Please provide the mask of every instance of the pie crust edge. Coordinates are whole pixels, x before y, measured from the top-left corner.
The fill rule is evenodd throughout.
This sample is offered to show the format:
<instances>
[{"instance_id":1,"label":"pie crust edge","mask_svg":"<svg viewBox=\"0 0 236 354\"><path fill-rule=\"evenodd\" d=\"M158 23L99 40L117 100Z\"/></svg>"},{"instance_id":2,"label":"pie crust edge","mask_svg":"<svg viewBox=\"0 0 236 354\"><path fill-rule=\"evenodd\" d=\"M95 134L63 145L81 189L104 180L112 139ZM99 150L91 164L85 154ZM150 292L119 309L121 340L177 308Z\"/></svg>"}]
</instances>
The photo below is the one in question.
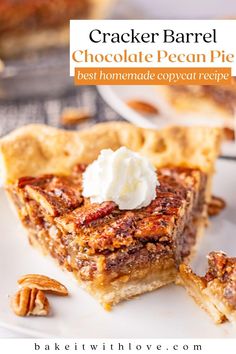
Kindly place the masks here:
<instances>
[{"instance_id":1,"label":"pie crust edge","mask_svg":"<svg viewBox=\"0 0 236 354\"><path fill-rule=\"evenodd\" d=\"M214 172L214 163L219 153L222 136L222 130L218 128L206 127L191 127L171 126L161 130L147 129L138 127L128 123L115 121L113 122L97 124L85 130L77 131L69 131L56 128L41 124L31 124L17 129L1 139L0 140L0 176L5 184L14 183L14 181L23 176L36 176L49 173L56 174L69 174L76 163L84 163L88 164L95 160L102 149L110 148L115 150L122 146L124 146L145 156L151 161L156 168L166 166L198 168L210 175Z\"/></svg>"}]
</instances>

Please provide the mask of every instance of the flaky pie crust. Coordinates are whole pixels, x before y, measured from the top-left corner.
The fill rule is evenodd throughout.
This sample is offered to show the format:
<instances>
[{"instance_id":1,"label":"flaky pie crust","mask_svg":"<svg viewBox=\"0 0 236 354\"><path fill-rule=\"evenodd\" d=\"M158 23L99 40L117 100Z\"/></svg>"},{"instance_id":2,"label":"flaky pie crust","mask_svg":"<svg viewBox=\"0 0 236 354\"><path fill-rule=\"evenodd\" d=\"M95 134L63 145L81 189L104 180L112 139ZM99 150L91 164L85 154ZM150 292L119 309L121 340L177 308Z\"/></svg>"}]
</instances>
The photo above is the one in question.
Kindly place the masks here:
<instances>
[{"instance_id":1,"label":"flaky pie crust","mask_svg":"<svg viewBox=\"0 0 236 354\"><path fill-rule=\"evenodd\" d=\"M0 140L0 164L1 178L5 184L12 183L19 178L27 175L36 176L49 173L56 174L70 174L74 165L78 163L90 163L96 159L102 149L110 148L115 150L122 146L124 146L145 156L153 163L155 167L171 166L176 167L180 166L187 167L198 168L210 175L214 170L214 162L219 153L220 145L222 134L221 129L204 127L177 127L173 126L160 130L146 129L138 127L128 123L115 121L115 122L97 124L87 130L77 131L62 130L45 125L35 124L24 126L14 131Z\"/></svg>"}]
</instances>

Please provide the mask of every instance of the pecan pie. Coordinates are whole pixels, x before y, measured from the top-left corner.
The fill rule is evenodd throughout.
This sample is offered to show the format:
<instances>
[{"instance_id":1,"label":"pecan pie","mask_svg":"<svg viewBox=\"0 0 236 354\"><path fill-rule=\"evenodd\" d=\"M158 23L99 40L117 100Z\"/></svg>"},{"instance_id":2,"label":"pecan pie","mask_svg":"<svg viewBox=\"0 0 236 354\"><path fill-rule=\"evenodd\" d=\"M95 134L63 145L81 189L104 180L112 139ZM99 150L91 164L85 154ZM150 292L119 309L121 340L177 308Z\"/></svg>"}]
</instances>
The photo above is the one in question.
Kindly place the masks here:
<instances>
[{"instance_id":1,"label":"pecan pie","mask_svg":"<svg viewBox=\"0 0 236 354\"><path fill-rule=\"evenodd\" d=\"M236 258L231 258L222 252L211 252L208 256L208 270L204 277L200 277L193 273L189 266L181 263L179 270L179 283L184 285L189 293L201 307L207 311L216 323L221 323L227 319L235 325L236 323Z\"/></svg>"},{"instance_id":2,"label":"pecan pie","mask_svg":"<svg viewBox=\"0 0 236 354\"><path fill-rule=\"evenodd\" d=\"M100 18L104 16L111 0L22 0L0 0L0 52L3 58L15 56L32 50L53 47L60 47L69 43L69 23L70 19Z\"/></svg>"},{"instance_id":3,"label":"pecan pie","mask_svg":"<svg viewBox=\"0 0 236 354\"><path fill-rule=\"evenodd\" d=\"M227 131L230 132L230 139L232 139L232 135L234 131L234 120L236 101L236 79L232 78L232 85L201 85L169 86L157 87L158 92L170 106L173 110L174 114L180 115L180 118L186 117L189 118L212 118L218 125L221 124L227 128L226 134L226 140L228 135Z\"/></svg>"},{"instance_id":4,"label":"pecan pie","mask_svg":"<svg viewBox=\"0 0 236 354\"><path fill-rule=\"evenodd\" d=\"M0 147L6 188L18 211L19 216L28 233L31 244L41 248L46 254L50 253L62 267L73 273L81 285L97 298L106 307L141 293L153 290L168 283L175 281L179 264L191 255L199 235L207 221L207 206L210 195L211 175L214 169L214 161L218 153L221 132L217 129L172 127L159 131L142 129L126 123L113 122L98 125L86 131L71 132L38 125L21 128L0 141ZM120 210L114 202L104 202L100 204L91 204L90 200L82 196L82 175L88 163L96 159L100 151L105 148L117 149L121 146L125 146L149 158L157 168L158 184L156 197L148 206L137 210ZM24 150L24 159L19 156Z\"/></svg>"}]
</instances>

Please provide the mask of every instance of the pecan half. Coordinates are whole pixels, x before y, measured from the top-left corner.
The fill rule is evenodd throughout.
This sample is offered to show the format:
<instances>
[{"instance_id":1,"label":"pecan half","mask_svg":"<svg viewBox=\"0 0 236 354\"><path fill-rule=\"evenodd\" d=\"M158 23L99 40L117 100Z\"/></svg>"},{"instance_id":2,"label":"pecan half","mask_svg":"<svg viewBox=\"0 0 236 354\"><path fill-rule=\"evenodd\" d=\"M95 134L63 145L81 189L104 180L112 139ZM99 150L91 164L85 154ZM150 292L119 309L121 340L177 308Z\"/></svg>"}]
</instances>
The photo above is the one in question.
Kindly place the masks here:
<instances>
[{"instance_id":1,"label":"pecan half","mask_svg":"<svg viewBox=\"0 0 236 354\"><path fill-rule=\"evenodd\" d=\"M21 316L27 316L31 315L40 316L46 316L49 314L49 310L50 308L48 300L44 293L40 290L34 288L30 289L29 287L26 287L19 290L12 299L11 304L13 310L16 315Z\"/></svg>"},{"instance_id":2,"label":"pecan half","mask_svg":"<svg viewBox=\"0 0 236 354\"><path fill-rule=\"evenodd\" d=\"M129 100L128 102L127 100L127 105L134 110L137 111L142 114L150 115L154 115L159 113L158 109L153 105L147 102L139 100Z\"/></svg>"},{"instance_id":3,"label":"pecan half","mask_svg":"<svg viewBox=\"0 0 236 354\"><path fill-rule=\"evenodd\" d=\"M28 185L35 186L39 186L43 185L51 180L51 179L55 176L50 174L46 174L40 177L36 177L28 176L19 178L19 179L17 183L17 187L20 188L24 188Z\"/></svg>"},{"instance_id":4,"label":"pecan half","mask_svg":"<svg viewBox=\"0 0 236 354\"><path fill-rule=\"evenodd\" d=\"M226 206L226 202L221 198L220 197L212 196L211 199L210 203L208 205L208 215L211 216L215 216L219 214Z\"/></svg>"},{"instance_id":5,"label":"pecan half","mask_svg":"<svg viewBox=\"0 0 236 354\"><path fill-rule=\"evenodd\" d=\"M233 129L226 127L223 130L224 136L226 140L233 141L235 140L235 131Z\"/></svg>"},{"instance_id":6,"label":"pecan half","mask_svg":"<svg viewBox=\"0 0 236 354\"><path fill-rule=\"evenodd\" d=\"M88 108L84 107L78 108L67 107L69 108L65 108L60 117L61 124L67 126L67 125L71 126L72 125L76 125L89 119L92 117L91 113Z\"/></svg>"},{"instance_id":7,"label":"pecan half","mask_svg":"<svg viewBox=\"0 0 236 354\"><path fill-rule=\"evenodd\" d=\"M116 208L116 204L112 202L104 202L100 204L93 203L92 207L89 205L84 205L81 207L76 209L70 213L56 218L55 219L58 227L70 233L74 232L85 225L87 225L91 222L107 216L113 212Z\"/></svg>"},{"instance_id":8,"label":"pecan half","mask_svg":"<svg viewBox=\"0 0 236 354\"><path fill-rule=\"evenodd\" d=\"M68 291L66 287L56 280L43 275L33 274L28 274L23 276L18 280L18 284L22 287L27 287L31 289L35 288L43 291L52 293L57 295L66 296L68 295Z\"/></svg>"},{"instance_id":9,"label":"pecan half","mask_svg":"<svg viewBox=\"0 0 236 354\"><path fill-rule=\"evenodd\" d=\"M31 186L27 185L25 188L28 197L38 203L42 208L47 213L52 216L56 216L60 214L60 206L61 206L58 200L52 195L46 192L42 189L37 186Z\"/></svg>"}]
</instances>

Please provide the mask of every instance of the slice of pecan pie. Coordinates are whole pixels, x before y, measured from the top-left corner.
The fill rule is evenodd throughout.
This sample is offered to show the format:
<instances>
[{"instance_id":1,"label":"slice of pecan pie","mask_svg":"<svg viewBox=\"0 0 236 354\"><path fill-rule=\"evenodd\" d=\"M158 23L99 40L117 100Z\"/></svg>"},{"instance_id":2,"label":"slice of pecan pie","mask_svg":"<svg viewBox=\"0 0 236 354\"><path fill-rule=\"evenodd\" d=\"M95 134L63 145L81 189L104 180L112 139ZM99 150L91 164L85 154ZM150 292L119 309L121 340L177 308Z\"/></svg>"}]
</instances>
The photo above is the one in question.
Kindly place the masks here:
<instances>
[{"instance_id":1,"label":"slice of pecan pie","mask_svg":"<svg viewBox=\"0 0 236 354\"><path fill-rule=\"evenodd\" d=\"M0 52L3 58L13 57L24 54L28 54L36 50L40 50L46 48L59 48L69 44L69 21L72 19L84 19L91 18L98 19L102 18L106 15L112 0L23 0L0 0Z\"/></svg>"},{"instance_id":2,"label":"slice of pecan pie","mask_svg":"<svg viewBox=\"0 0 236 354\"><path fill-rule=\"evenodd\" d=\"M231 85L190 85L180 86L158 86L157 89L158 94L162 97L169 106L175 116L177 115L180 119L185 118L193 120L194 118L197 120L204 118L205 120L207 117L210 124L214 123L219 126L220 125L224 126L226 130L225 138L229 140L233 140L235 127L234 122L236 99L236 79L232 77L232 81Z\"/></svg>"},{"instance_id":3,"label":"slice of pecan pie","mask_svg":"<svg viewBox=\"0 0 236 354\"><path fill-rule=\"evenodd\" d=\"M115 304L130 297L152 290L169 283L175 281L179 264L188 258L193 250L199 235L207 221L207 204L209 200L211 175L213 171L214 161L217 156L221 134L219 130L207 128L179 128L173 127L158 131L142 129L129 124L113 122L102 124L83 132L69 132L43 126L33 126L22 128L0 141L0 145L6 188L18 211L19 216L29 235L30 242L55 258L62 267L74 273L80 284L92 294L105 306ZM114 202L104 202L100 204L91 204L90 200L82 196L82 175L88 163L96 159L100 150L110 147L114 150L121 146L125 146L149 158L157 168L158 182L156 197L148 206L135 210L120 210ZM24 159L20 156L24 150Z\"/></svg>"},{"instance_id":4,"label":"slice of pecan pie","mask_svg":"<svg viewBox=\"0 0 236 354\"><path fill-rule=\"evenodd\" d=\"M211 252L208 256L208 270L204 277L200 277L193 273L190 267L184 264L181 264L179 270L179 283L185 286L188 292L202 308L207 311L216 323L221 323L227 319L235 325L236 325L236 258L231 258L222 252Z\"/></svg>"}]
</instances>

